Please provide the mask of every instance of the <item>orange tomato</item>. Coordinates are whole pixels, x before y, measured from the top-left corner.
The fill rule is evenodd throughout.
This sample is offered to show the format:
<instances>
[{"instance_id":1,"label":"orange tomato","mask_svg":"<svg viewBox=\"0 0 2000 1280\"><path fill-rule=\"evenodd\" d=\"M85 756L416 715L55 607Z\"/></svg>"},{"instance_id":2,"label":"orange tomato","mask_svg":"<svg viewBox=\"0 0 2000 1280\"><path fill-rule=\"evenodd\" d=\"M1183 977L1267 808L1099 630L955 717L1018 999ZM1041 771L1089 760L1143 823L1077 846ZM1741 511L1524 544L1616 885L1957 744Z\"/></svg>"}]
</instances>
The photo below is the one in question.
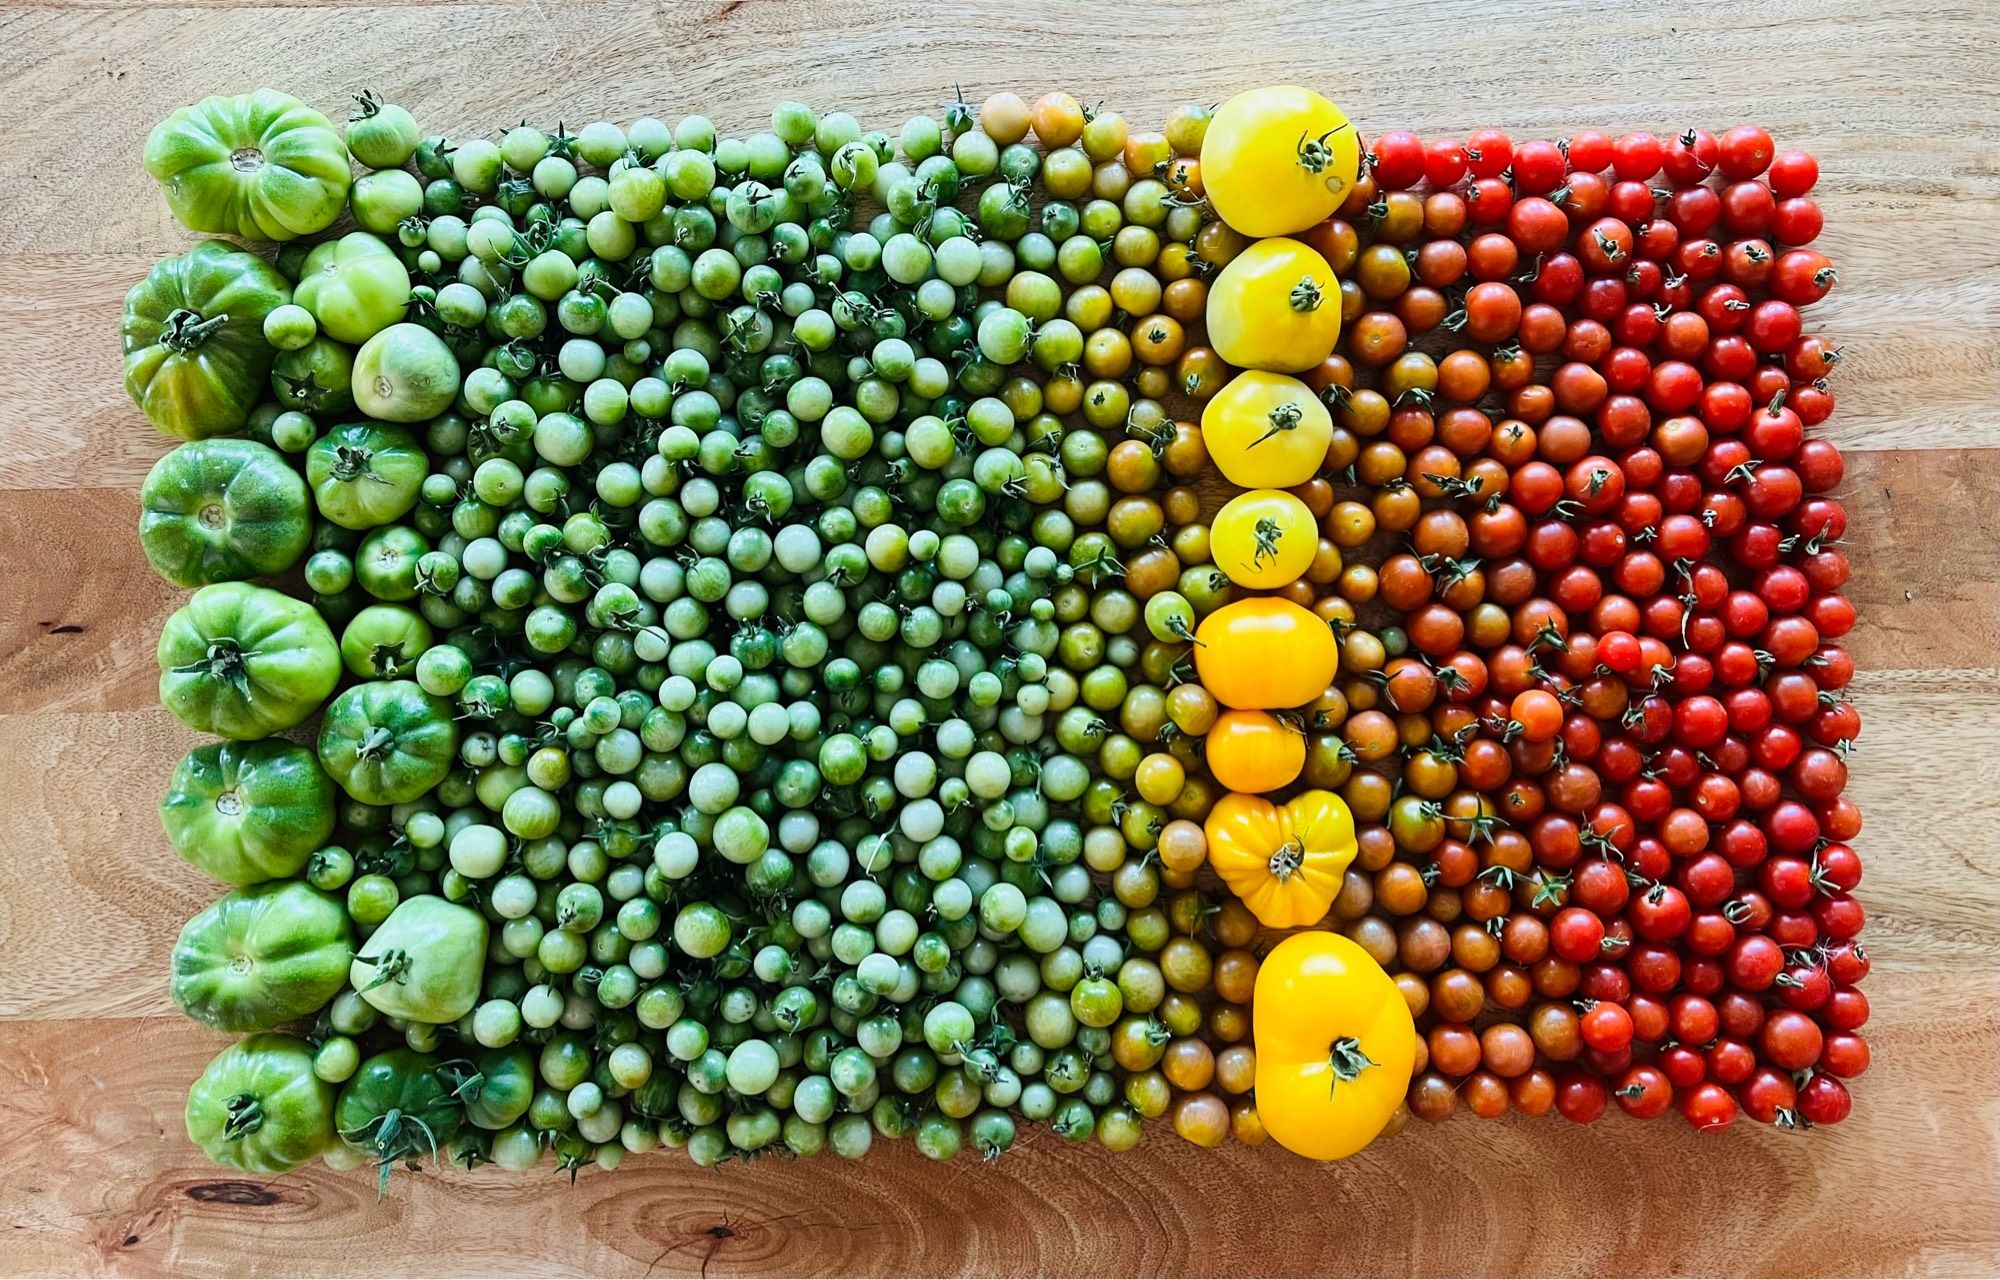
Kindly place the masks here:
<instances>
[{"instance_id":1,"label":"orange tomato","mask_svg":"<svg viewBox=\"0 0 2000 1280\"><path fill-rule=\"evenodd\" d=\"M1270 597L1253 597L1223 606L1206 616L1197 629L1194 655L1199 680L1223 706L1238 709L1273 709L1299 706L1321 695L1339 670L1339 646L1326 622L1309 610L1288 600Z\"/></svg>"},{"instance_id":2,"label":"orange tomato","mask_svg":"<svg viewBox=\"0 0 2000 1280\"><path fill-rule=\"evenodd\" d=\"M1297 778L1304 766L1306 747L1303 733L1264 710L1229 710L1220 715L1205 739L1205 762L1218 783L1234 792L1269 792L1284 787Z\"/></svg>"}]
</instances>

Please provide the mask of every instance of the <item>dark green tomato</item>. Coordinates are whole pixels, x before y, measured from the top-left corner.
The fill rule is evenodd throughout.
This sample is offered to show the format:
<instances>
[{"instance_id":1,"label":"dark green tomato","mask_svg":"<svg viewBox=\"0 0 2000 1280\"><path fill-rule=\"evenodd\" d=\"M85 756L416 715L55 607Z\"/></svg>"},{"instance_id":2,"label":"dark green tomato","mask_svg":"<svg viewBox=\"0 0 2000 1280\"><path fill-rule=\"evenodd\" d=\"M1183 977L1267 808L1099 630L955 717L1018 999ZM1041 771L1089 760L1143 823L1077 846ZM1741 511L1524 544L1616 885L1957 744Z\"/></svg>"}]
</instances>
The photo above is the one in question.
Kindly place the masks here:
<instances>
[{"instance_id":1,"label":"dark green tomato","mask_svg":"<svg viewBox=\"0 0 2000 1280\"><path fill-rule=\"evenodd\" d=\"M150 563L167 580L182 588L277 574L292 567L308 543L310 511L305 485L284 457L271 448L247 440L217 439L188 442L163 456L150 471L141 491L140 541Z\"/></svg>"},{"instance_id":2,"label":"dark green tomato","mask_svg":"<svg viewBox=\"0 0 2000 1280\"><path fill-rule=\"evenodd\" d=\"M284 1034L255 1034L220 1052L190 1089L185 1110L187 1136L218 1164L253 1174L281 1174L299 1167L327 1151L334 1144L335 1087L315 1075L313 1048L302 1039Z\"/></svg>"},{"instance_id":3,"label":"dark green tomato","mask_svg":"<svg viewBox=\"0 0 2000 1280\"><path fill-rule=\"evenodd\" d=\"M384 1187L394 1165L436 1155L456 1135L464 1119L463 1106L433 1055L397 1048L366 1059L341 1091L334 1112L334 1126L340 1138L352 1147L369 1154L377 1162Z\"/></svg>"},{"instance_id":4,"label":"dark green tomato","mask_svg":"<svg viewBox=\"0 0 2000 1280\"><path fill-rule=\"evenodd\" d=\"M297 876L317 848L331 836L334 826L334 794L331 782L308 749L289 742L270 740L248 744L218 743L195 748L178 763L159 812L171 844L181 856L217 879L236 886Z\"/></svg>"},{"instance_id":5,"label":"dark green tomato","mask_svg":"<svg viewBox=\"0 0 2000 1280\"><path fill-rule=\"evenodd\" d=\"M363 530L395 522L416 504L424 480L430 471L429 460L414 434L403 427L381 423L356 422L338 426L315 442L307 452L307 479L321 515L346 529Z\"/></svg>"},{"instance_id":6,"label":"dark green tomato","mask_svg":"<svg viewBox=\"0 0 2000 1280\"><path fill-rule=\"evenodd\" d=\"M439 1070L452 1085L454 1094L464 1106L465 1120L484 1130L503 1130L526 1114L535 1091L537 1077L533 1058L525 1047L516 1046L486 1050L470 1062L447 1062Z\"/></svg>"},{"instance_id":7,"label":"dark green tomato","mask_svg":"<svg viewBox=\"0 0 2000 1280\"><path fill-rule=\"evenodd\" d=\"M320 732L318 750L321 763L348 794L365 803L383 805L412 802L443 779L454 761L459 734L448 705L409 680L388 680L356 686L340 696L328 710Z\"/></svg>"},{"instance_id":8,"label":"dark green tomato","mask_svg":"<svg viewBox=\"0 0 2000 1280\"><path fill-rule=\"evenodd\" d=\"M354 358L352 349L326 336L318 336L301 348L278 353L271 367L269 380L272 393L281 406L319 416L337 416L353 410L352 377Z\"/></svg>"},{"instance_id":9,"label":"dark green tomato","mask_svg":"<svg viewBox=\"0 0 2000 1280\"><path fill-rule=\"evenodd\" d=\"M189 1017L216 1029L235 1032L268 1030L319 1009L344 986L353 952L348 916L339 901L300 881L276 881L235 890L193 918L183 928L173 951L171 991L176 1002Z\"/></svg>"},{"instance_id":10,"label":"dark green tomato","mask_svg":"<svg viewBox=\"0 0 2000 1280\"><path fill-rule=\"evenodd\" d=\"M265 315L292 299L288 282L260 258L218 241L206 241L184 256L163 259L126 296L122 328L126 390L159 430L182 439L196 439L240 431L257 401L274 354L261 332Z\"/></svg>"}]
</instances>

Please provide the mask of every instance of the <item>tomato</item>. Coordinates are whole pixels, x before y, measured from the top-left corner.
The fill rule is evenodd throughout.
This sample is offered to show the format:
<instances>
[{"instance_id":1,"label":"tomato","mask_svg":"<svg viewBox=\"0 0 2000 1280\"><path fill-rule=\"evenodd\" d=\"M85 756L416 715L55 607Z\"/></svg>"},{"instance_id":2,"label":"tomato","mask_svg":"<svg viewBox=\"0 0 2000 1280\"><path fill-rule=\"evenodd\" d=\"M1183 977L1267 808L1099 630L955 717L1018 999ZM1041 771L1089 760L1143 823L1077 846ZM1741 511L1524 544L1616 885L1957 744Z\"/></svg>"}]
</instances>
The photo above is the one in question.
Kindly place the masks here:
<instances>
[{"instance_id":1,"label":"tomato","mask_svg":"<svg viewBox=\"0 0 2000 1280\"><path fill-rule=\"evenodd\" d=\"M171 994L184 1013L207 1026L226 1031L265 1031L316 1011L343 988L354 953L348 915L339 901L301 881L275 881L235 890L189 920L180 933L171 960Z\"/></svg>"},{"instance_id":2,"label":"tomato","mask_svg":"<svg viewBox=\"0 0 2000 1280\"><path fill-rule=\"evenodd\" d=\"M404 1162L413 1164L425 1154L434 1157L457 1133L464 1119L464 1109L434 1056L405 1048L379 1053L362 1062L353 1077L341 1088L334 1111L334 1127L343 1143L374 1158L384 1189L394 1165Z\"/></svg>"},{"instance_id":3,"label":"tomato","mask_svg":"<svg viewBox=\"0 0 2000 1280\"><path fill-rule=\"evenodd\" d=\"M199 731L240 740L262 738L304 722L330 694L339 676L339 651L326 624L310 605L269 589L240 583L221 583L204 587L167 621L157 647L161 702L186 724Z\"/></svg>"},{"instance_id":4,"label":"tomato","mask_svg":"<svg viewBox=\"0 0 2000 1280\"><path fill-rule=\"evenodd\" d=\"M1232 498L1216 515L1210 525L1211 553L1215 564L1238 586L1254 589L1270 589L1284 586L1300 577L1312 563L1318 548L1318 525L1304 501L1289 492L1272 489L1255 489Z\"/></svg>"},{"instance_id":5,"label":"tomato","mask_svg":"<svg viewBox=\"0 0 2000 1280\"><path fill-rule=\"evenodd\" d=\"M283 241L325 230L342 214L351 179L347 147L327 117L288 94L265 88L234 97L213 96L176 110L150 131L143 152L144 167L161 185L175 217L191 231L229 235L252 241Z\"/></svg>"},{"instance_id":6,"label":"tomato","mask_svg":"<svg viewBox=\"0 0 2000 1280\"><path fill-rule=\"evenodd\" d=\"M1339 646L1326 622L1304 607L1279 597L1258 597L1230 603L1210 613L1197 628L1194 655L1200 681L1223 706L1239 709L1278 709L1300 706L1320 696L1331 685L1339 665Z\"/></svg>"},{"instance_id":7,"label":"tomato","mask_svg":"<svg viewBox=\"0 0 2000 1280\"><path fill-rule=\"evenodd\" d=\"M248 440L217 439L188 442L164 455L149 472L141 491L140 541L150 563L169 582L186 587L279 574L292 567L307 548L310 512L304 482L284 457L271 448Z\"/></svg>"},{"instance_id":8,"label":"tomato","mask_svg":"<svg viewBox=\"0 0 2000 1280\"><path fill-rule=\"evenodd\" d=\"M1416 1062L1417 1036L1409 1007L1397 985L1356 942L1340 934L1310 931L1287 938L1273 949L1258 970L1254 1002L1256 1063L1255 1094L1261 1121L1271 1137L1293 1152L1318 1160L1342 1159L1371 1143L1403 1105Z\"/></svg>"},{"instance_id":9,"label":"tomato","mask_svg":"<svg viewBox=\"0 0 2000 1280\"><path fill-rule=\"evenodd\" d=\"M414 434L403 427L377 423L359 422L339 426L316 440L306 453L306 477L320 514L343 528L360 530L393 523L414 508L429 470L429 459Z\"/></svg>"},{"instance_id":10,"label":"tomato","mask_svg":"<svg viewBox=\"0 0 2000 1280\"><path fill-rule=\"evenodd\" d=\"M1276 928L1311 926L1324 918L1358 849L1352 814L1345 802L1330 792L1312 789L1279 806L1259 796L1232 793L1215 802L1204 824L1210 865L1262 924Z\"/></svg>"},{"instance_id":11,"label":"tomato","mask_svg":"<svg viewBox=\"0 0 2000 1280\"><path fill-rule=\"evenodd\" d=\"M488 936L487 922L479 913L429 894L404 899L354 954L348 978L364 1000L388 1016L435 1024L451 1022L470 1012L479 997Z\"/></svg>"},{"instance_id":12,"label":"tomato","mask_svg":"<svg viewBox=\"0 0 2000 1280\"><path fill-rule=\"evenodd\" d=\"M1305 764L1306 742L1303 732L1263 710L1232 710L1221 713L1205 736L1203 757L1216 782L1232 791L1259 793L1279 790L1297 779Z\"/></svg>"},{"instance_id":13,"label":"tomato","mask_svg":"<svg viewBox=\"0 0 2000 1280\"><path fill-rule=\"evenodd\" d=\"M346 142L355 159L374 170L391 170L406 164L417 151L422 138L415 120L407 109L397 104L382 102L371 93L365 91L354 99L356 103L346 128Z\"/></svg>"},{"instance_id":14,"label":"tomato","mask_svg":"<svg viewBox=\"0 0 2000 1280\"><path fill-rule=\"evenodd\" d=\"M275 354L261 331L265 316L292 299L288 282L259 257L218 241L206 241L183 256L161 259L126 296L121 329L126 392L160 431L188 441L242 430L261 393Z\"/></svg>"},{"instance_id":15,"label":"tomato","mask_svg":"<svg viewBox=\"0 0 2000 1280\"><path fill-rule=\"evenodd\" d=\"M1239 367L1298 374L1316 367L1328 357L1340 332L1339 288L1330 264L1316 250L1297 240L1280 237L1255 241L1224 267L1211 286L1206 305L1206 325L1209 342L1226 363Z\"/></svg>"},{"instance_id":16,"label":"tomato","mask_svg":"<svg viewBox=\"0 0 2000 1280\"><path fill-rule=\"evenodd\" d=\"M271 366L270 383L272 394L283 407L321 416L345 415L355 407L352 388L354 357L350 348L324 336L318 336L300 347L279 353Z\"/></svg>"},{"instance_id":17,"label":"tomato","mask_svg":"<svg viewBox=\"0 0 2000 1280\"><path fill-rule=\"evenodd\" d=\"M459 732L448 705L409 680L380 680L356 686L341 694L328 709L317 741L320 763L350 796L366 804L388 805L412 802L443 780L456 759Z\"/></svg>"},{"instance_id":18,"label":"tomato","mask_svg":"<svg viewBox=\"0 0 2000 1280\"><path fill-rule=\"evenodd\" d=\"M1250 369L1232 379L1204 405L1201 422L1203 441L1218 470L1232 483L1245 488L1292 488L1316 476L1334 436L1331 414L1303 381L1281 374Z\"/></svg>"},{"instance_id":19,"label":"tomato","mask_svg":"<svg viewBox=\"0 0 2000 1280\"><path fill-rule=\"evenodd\" d=\"M1346 198L1359 173L1360 143L1343 112L1318 93L1294 85L1247 90L1225 101L1211 117L1201 147L1200 167L1208 198L1217 215L1232 228L1251 238L1286 235L1304 231L1332 216Z\"/></svg>"},{"instance_id":20,"label":"tomato","mask_svg":"<svg viewBox=\"0 0 2000 1280\"><path fill-rule=\"evenodd\" d=\"M280 739L243 744L217 743L195 748L180 760L158 811L171 844L183 858L220 881L240 886L297 875L334 830L334 794L331 782L310 750Z\"/></svg>"},{"instance_id":21,"label":"tomato","mask_svg":"<svg viewBox=\"0 0 2000 1280\"><path fill-rule=\"evenodd\" d=\"M340 639L340 648L344 664L350 673L365 680L389 680L413 678L418 661L433 643L433 632L429 623L416 610L394 604L380 604L364 608L349 622Z\"/></svg>"},{"instance_id":22,"label":"tomato","mask_svg":"<svg viewBox=\"0 0 2000 1280\"><path fill-rule=\"evenodd\" d=\"M486 1050L471 1063L445 1063L439 1071L452 1085L452 1094L463 1103L465 1120L483 1130L505 1129L526 1114L538 1081L534 1059L525 1047L514 1046Z\"/></svg>"},{"instance_id":23,"label":"tomato","mask_svg":"<svg viewBox=\"0 0 2000 1280\"><path fill-rule=\"evenodd\" d=\"M357 231L317 245L306 258L293 299L311 313L323 333L341 342L358 345L402 319L410 297L410 281L407 269L391 247L372 233Z\"/></svg>"},{"instance_id":24,"label":"tomato","mask_svg":"<svg viewBox=\"0 0 2000 1280\"><path fill-rule=\"evenodd\" d=\"M314 1074L312 1047L297 1037L276 1033L250 1035L213 1058L189 1092L184 1115L188 1137L218 1164L248 1173L277 1174L288 1172L319 1156L334 1144L335 1089Z\"/></svg>"},{"instance_id":25,"label":"tomato","mask_svg":"<svg viewBox=\"0 0 2000 1280\"><path fill-rule=\"evenodd\" d=\"M368 338L356 355L351 375L351 392L357 409L369 417L388 422L416 422L435 417L451 406L460 391L460 368L455 354L434 331L413 323L395 323Z\"/></svg>"}]
</instances>

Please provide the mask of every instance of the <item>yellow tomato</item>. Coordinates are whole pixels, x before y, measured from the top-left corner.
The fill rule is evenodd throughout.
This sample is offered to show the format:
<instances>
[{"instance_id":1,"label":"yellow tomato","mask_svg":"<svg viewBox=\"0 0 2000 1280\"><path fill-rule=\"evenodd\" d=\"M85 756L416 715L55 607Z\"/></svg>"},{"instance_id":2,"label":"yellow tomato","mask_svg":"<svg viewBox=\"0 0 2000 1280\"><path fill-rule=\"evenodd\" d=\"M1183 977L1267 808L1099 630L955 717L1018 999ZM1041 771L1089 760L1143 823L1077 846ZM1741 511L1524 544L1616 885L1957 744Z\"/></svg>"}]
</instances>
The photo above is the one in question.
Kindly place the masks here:
<instances>
[{"instance_id":1,"label":"yellow tomato","mask_svg":"<svg viewBox=\"0 0 2000 1280\"><path fill-rule=\"evenodd\" d=\"M1317 554L1318 528L1309 508L1296 495L1277 489L1255 489L1239 495L1221 507L1210 527L1211 554L1215 563L1235 585L1253 589L1273 589L1287 585L1302 576Z\"/></svg>"},{"instance_id":2,"label":"yellow tomato","mask_svg":"<svg viewBox=\"0 0 2000 1280\"><path fill-rule=\"evenodd\" d=\"M1210 866L1261 923L1274 929L1317 925L1342 887L1344 872L1357 854L1357 842L1352 815L1345 802L1329 791L1310 790L1279 806L1257 795L1230 793L1213 804L1204 826Z\"/></svg>"},{"instance_id":3,"label":"yellow tomato","mask_svg":"<svg viewBox=\"0 0 2000 1280\"><path fill-rule=\"evenodd\" d=\"M1199 681L1223 706L1236 709L1273 709L1297 707L1322 695L1338 671L1339 647L1327 622L1309 610L1285 598L1272 596L1239 600L1211 612L1197 627L1194 654Z\"/></svg>"},{"instance_id":4,"label":"yellow tomato","mask_svg":"<svg viewBox=\"0 0 2000 1280\"><path fill-rule=\"evenodd\" d=\"M1291 488L1316 476L1334 436L1331 414L1304 382L1288 375L1252 369L1236 375L1206 402L1201 421L1204 444L1216 466L1230 482L1244 488Z\"/></svg>"},{"instance_id":5,"label":"yellow tomato","mask_svg":"<svg viewBox=\"0 0 2000 1280\"><path fill-rule=\"evenodd\" d=\"M1251 237L1296 234L1326 219L1339 207L1358 176L1360 149L1355 130L1336 106L1316 92L1297 86L1277 86L1246 91L1224 102L1210 121L1201 148L1201 171L1210 202L1223 222Z\"/></svg>"},{"instance_id":6,"label":"yellow tomato","mask_svg":"<svg viewBox=\"0 0 2000 1280\"><path fill-rule=\"evenodd\" d=\"M1358 944L1343 935L1310 931L1285 938L1261 963L1254 991L1255 1093L1259 1115L1267 1134L1292 1152L1317 1160L1340 1159L1359 1151L1380 1134L1403 1102L1415 1064L1416 1032L1409 1007L1393 981Z\"/></svg>"},{"instance_id":7,"label":"yellow tomato","mask_svg":"<svg viewBox=\"0 0 2000 1280\"><path fill-rule=\"evenodd\" d=\"M1290 784L1302 771L1306 753L1306 740L1301 730L1264 710L1230 710L1220 715L1203 740L1204 759L1216 782L1234 792L1271 792Z\"/></svg>"},{"instance_id":8,"label":"yellow tomato","mask_svg":"<svg viewBox=\"0 0 2000 1280\"><path fill-rule=\"evenodd\" d=\"M1295 373L1316 368L1332 351L1340 331L1340 288L1329 263L1315 249L1296 240L1281 237L1257 241L1228 263L1215 279L1207 299L1205 321L1209 342L1225 361L1237 367Z\"/></svg>"}]
</instances>

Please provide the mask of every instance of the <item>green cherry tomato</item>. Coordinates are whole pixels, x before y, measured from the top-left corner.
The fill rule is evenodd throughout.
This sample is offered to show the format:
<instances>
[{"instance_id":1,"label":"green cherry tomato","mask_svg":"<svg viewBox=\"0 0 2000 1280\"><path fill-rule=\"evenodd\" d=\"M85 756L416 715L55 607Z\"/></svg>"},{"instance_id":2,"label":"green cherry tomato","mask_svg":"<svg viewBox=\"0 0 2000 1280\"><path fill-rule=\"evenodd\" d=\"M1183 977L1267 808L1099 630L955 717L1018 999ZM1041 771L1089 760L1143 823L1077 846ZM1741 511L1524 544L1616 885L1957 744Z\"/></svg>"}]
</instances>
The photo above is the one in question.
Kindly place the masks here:
<instances>
[{"instance_id":1,"label":"green cherry tomato","mask_svg":"<svg viewBox=\"0 0 2000 1280\"><path fill-rule=\"evenodd\" d=\"M282 241L323 231L340 216L352 179L347 148L327 117L288 94L261 88L252 93L231 97L215 96L178 109L153 128L144 147L143 164L162 187L175 217L190 230L236 236L247 240Z\"/></svg>"},{"instance_id":2,"label":"green cherry tomato","mask_svg":"<svg viewBox=\"0 0 2000 1280\"><path fill-rule=\"evenodd\" d=\"M397 323L371 336L358 351L351 376L351 391L358 409L369 417L392 422L416 422L432 418L446 410L459 395L460 370L457 358L437 334L415 323Z\"/></svg>"},{"instance_id":3,"label":"green cherry tomato","mask_svg":"<svg viewBox=\"0 0 2000 1280\"><path fill-rule=\"evenodd\" d=\"M411 113L400 105L382 102L370 92L358 94L346 128L346 143L354 158L372 169L381 170L399 168L417 154L423 138ZM443 170L433 173L426 169L425 177L443 176Z\"/></svg>"},{"instance_id":4,"label":"green cherry tomato","mask_svg":"<svg viewBox=\"0 0 2000 1280\"><path fill-rule=\"evenodd\" d=\"M277 1033L249 1035L214 1058L189 1091L184 1115L188 1137L216 1163L251 1174L283 1174L311 1161L334 1145L335 1087L316 1077L312 1047L298 1037Z\"/></svg>"},{"instance_id":5,"label":"green cherry tomato","mask_svg":"<svg viewBox=\"0 0 2000 1280\"><path fill-rule=\"evenodd\" d=\"M315 1011L338 993L347 980L354 953L348 916L339 901L300 881L275 881L234 890L187 922L180 934L171 959L171 994L187 1016L215 1029L238 1032L267 1030Z\"/></svg>"},{"instance_id":6,"label":"green cherry tomato","mask_svg":"<svg viewBox=\"0 0 2000 1280\"><path fill-rule=\"evenodd\" d=\"M304 346L317 336L317 324L310 312L295 303L286 303L275 308L264 317L263 331L267 344L280 351L295 350Z\"/></svg>"},{"instance_id":7,"label":"green cherry tomato","mask_svg":"<svg viewBox=\"0 0 2000 1280\"><path fill-rule=\"evenodd\" d=\"M186 443L165 454L151 469L141 489L140 543L151 565L168 581L184 588L278 574L292 567L305 550L309 539L310 506L305 485L290 463L273 449L244 439L212 439Z\"/></svg>"},{"instance_id":8,"label":"green cherry tomato","mask_svg":"<svg viewBox=\"0 0 2000 1280\"><path fill-rule=\"evenodd\" d=\"M479 996L488 938L487 921L477 912L431 895L421 895L403 900L355 953L348 979L365 1001L386 1015L435 1024L451 1022L471 1011Z\"/></svg>"},{"instance_id":9,"label":"green cherry tomato","mask_svg":"<svg viewBox=\"0 0 2000 1280\"><path fill-rule=\"evenodd\" d=\"M314 442L307 452L307 479L320 514L345 529L362 530L395 522L415 506L431 464L415 435L401 426L362 422L338 426Z\"/></svg>"},{"instance_id":10,"label":"green cherry tomato","mask_svg":"<svg viewBox=\"0 0 2000 1280\"><path fill-rule=\"evenodd\" d=\"M126 391L160 431L184 440L240 432L261 394L275 354L262 333L266 317L292 300L286 280L260 258L218 241L207 241L186 254L161 260L126 296L121 329Z\"/></svg>"},{"instance_id":11,"label":"green cherry tomato","mask_svg":"<svg viewBox=\"0 0 2000 1280\"><path fill-rule=\"evenodd\" d=\"M344 343L358 344L402 319L410 296L410 275L393 249L380 238L363 230L317 245L306 258L293 299L312 314L322 332Z\"/></svg>"},{"instance_id":12,"label":"green cherry tomato","mask_svg":"<svg viewBox=\"0 0 2000 1280\"><path fill-rule=\"evenodd\" d=\"M385 680L359 685L341 694L328 709L319 734L318 751L321 763L349 795L365 804L386 805L412 802L443 780L456 760L459 730L448 705L409 680Z\"/></svg>"},{"instance_id":13,"label":"green cherry tomato","mask_svg":"<svg viewBox=\"0 0 2000 1280\"><path fill-rule=\"evenodd\" d=\"M171 844L183 858L220 881L239 886L296 876L334 831L334 787L311 750L284 740L274 739L246 744L216 743L192 749L178 764L158 811Z\"/></svg>"},{"instance_id":14,"label":"green cherry tomato","mask_svg":"<svg viewBox=\"0 0 2000 1280\"><path fill-rule=\"evenodd\" d=\"M204 587L168 620L157 647L161 702L192 729L232 739L258 739L295 726L313 714L332 691L340 670L339 652L330 630L312 606L270 589L239 583L222 583Z\"/></svg>"}]
</instances>

